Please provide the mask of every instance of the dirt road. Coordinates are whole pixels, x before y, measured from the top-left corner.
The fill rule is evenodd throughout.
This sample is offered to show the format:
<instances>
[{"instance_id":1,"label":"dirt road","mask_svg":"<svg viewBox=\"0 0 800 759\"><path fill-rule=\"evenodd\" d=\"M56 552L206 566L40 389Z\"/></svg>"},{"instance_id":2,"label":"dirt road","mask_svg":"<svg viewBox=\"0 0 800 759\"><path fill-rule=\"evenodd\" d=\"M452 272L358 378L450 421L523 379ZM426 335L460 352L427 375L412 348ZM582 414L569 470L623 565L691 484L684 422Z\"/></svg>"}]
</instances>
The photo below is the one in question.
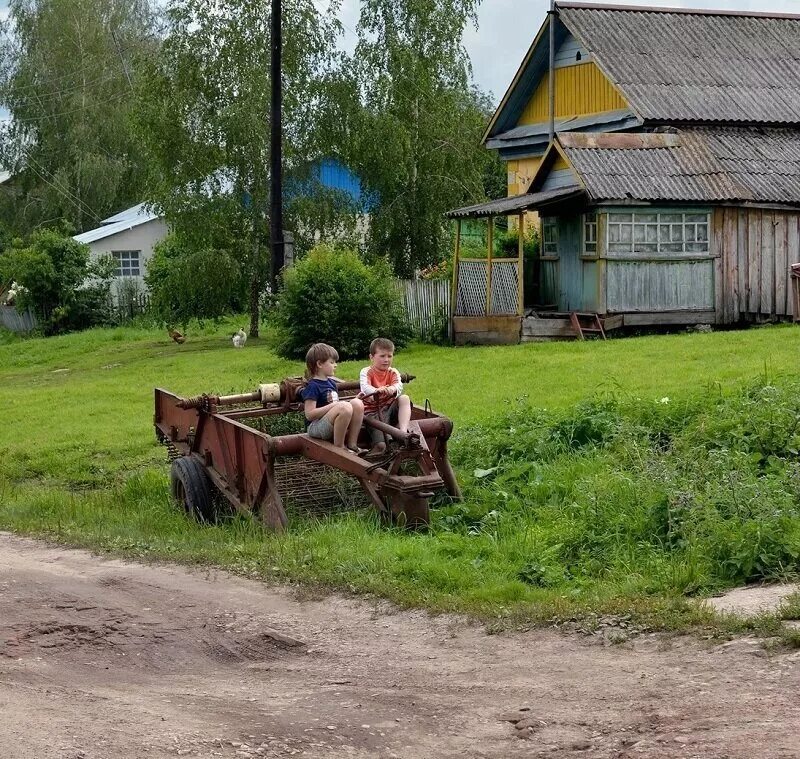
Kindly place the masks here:
<instances>
[{"instance_id":1,"label":"dirt road","mask_svg":"<svg viewBox=\"0 0 800 759\"><path fill-rule=\"evenodd\" d=\"M768 657L751 641L706 645L694 639L647 636L617 646L552 631L490 636L460 620L409 613L338 597L300 601L291 592L219 573L112 561L0 533L0 759L130 759L134 757L426 757L740 757L748 759L800 757L800 658L796 653Z\"/></svg>"}]
</instances>

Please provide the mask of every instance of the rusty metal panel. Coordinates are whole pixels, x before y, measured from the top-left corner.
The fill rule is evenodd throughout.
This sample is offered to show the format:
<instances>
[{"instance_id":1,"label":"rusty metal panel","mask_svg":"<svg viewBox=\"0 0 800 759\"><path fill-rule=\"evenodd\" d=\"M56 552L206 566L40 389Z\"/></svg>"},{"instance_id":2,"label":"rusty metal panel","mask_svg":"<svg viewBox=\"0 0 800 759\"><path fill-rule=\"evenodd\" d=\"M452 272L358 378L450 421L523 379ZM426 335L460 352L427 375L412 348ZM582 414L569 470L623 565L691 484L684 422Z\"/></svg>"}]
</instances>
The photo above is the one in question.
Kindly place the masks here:
<instances>
[{"instance_id":1,"label":"rusty metal panel","mask_svg":"<svg viewBox=\"0 0 800 759\"><path fill-rule=\"evenodd\" d=\"M608 313L623 312L650 312L692 310L714 310L714 259L695 261L607 261L607 309Z\"/></svg>"}]
</instances>

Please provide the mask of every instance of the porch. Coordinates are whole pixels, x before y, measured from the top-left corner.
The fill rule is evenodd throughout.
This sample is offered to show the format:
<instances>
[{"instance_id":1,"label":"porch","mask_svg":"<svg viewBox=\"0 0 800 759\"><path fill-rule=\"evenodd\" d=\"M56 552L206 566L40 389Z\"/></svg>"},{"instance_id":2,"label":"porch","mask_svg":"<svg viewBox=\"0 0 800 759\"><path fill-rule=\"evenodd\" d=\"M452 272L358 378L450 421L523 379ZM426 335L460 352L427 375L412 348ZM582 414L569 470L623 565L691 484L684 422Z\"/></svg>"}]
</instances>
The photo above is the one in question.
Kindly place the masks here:
<instances>
[{"instance_id":1,"label":"porch","mask_svg":"<svg viewBox=\"0 0 800 759\"><path fill-rule=\"evenodd\" d=\"M447 215L456 222L455 248L451 300L452 331L455 344L511 344L532 341L579 339L621 326L621 318L601 319L594 308L585 308L600 300L596 297L585 297L582 272L560 262L559 255L550 255L543 239L539 255L526 259L524 233L516 235L516 250L512 251L497 242L497 218L516 221L516 229L525 231L525 214L534 210L549 218L560 216L580 221L585 207L585 193L577 185L552 190L513 197L455 210ZM478 241L475 232L468 229L478 220L486 226ZM567 259L578 261L579 253L577 247ZM575 244L579 245L580 229L573 235ZM570 235L563 235L562 245L569 242Z\"/></svg>"}]
</instances>

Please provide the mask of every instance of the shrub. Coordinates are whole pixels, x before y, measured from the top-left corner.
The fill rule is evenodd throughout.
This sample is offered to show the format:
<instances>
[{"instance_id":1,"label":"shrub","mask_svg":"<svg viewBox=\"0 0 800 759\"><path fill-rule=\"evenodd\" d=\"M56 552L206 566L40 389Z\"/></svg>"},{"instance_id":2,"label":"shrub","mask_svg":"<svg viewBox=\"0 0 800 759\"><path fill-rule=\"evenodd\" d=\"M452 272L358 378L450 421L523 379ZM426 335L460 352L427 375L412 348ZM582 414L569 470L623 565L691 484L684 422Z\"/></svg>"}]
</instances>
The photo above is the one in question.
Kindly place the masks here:
<instances>
[{"instance_id":1,"label":"shrub","mask_svg":"<svg viewBox=\"0 0 800 759\"><path fill-rule=\"evenodd\" d=\"M246 279L244 271L235 254L228 250L205 248L194 248L174 235L170 235L156 245L153 256L148 265L145 280L151 294L151 311L155 317L168 325L181 324L184 328L192 319L205 320L215 320L228 313L241 311L245 305L246 291Z\"/></svg>"},{"instance_id":2,"label":"shrub","mask_svg":"<svg viewBox=\"0 0 800 759\"><path fill-rule=\"evenodd\" d=\"M602 398L565 412L535 410L522 403L480 427L459 430L453 449L453 463L474 474L464 482L467 503L445 508L440 524L443 530L495 537L530 535L530 552L519 557L518 579L535 586L578 585L609 581L644 592L692 593L750 582L800 575L800 383L789 381L780 386L761 382L727 397L696 397L684 401Z\"/></svg>"},{"instance_id":3,"label":"shrub","mask_svg":"<svg viewBox=\"0 0 800 759\"><path fill-rule=\"evenodd\" d=\"M20 312L30 308L36 316L46 334L86 328L108 320L108 298L111 274L106 262L90 262L88 247L63 234L53 230L42 230L33 234L26 244L20 241L0 256L0 280L13 281L21 286L15 304Z\"/></svg>"},{"instance_id":4,"label":"shrub","mask_svg":"<svg viewBox=\"0 0 800 759\"><path fill-rule=\"evenodd\" d=\"M399 346L408 340L408 335L401 295L395 285L389 264L381 260L367 266L353 251L337 250L321 244L285 273L284 287L275 310L277 333L277 350L285 357L303 358L309 346L316 342L326 342L335 346L343 359L366 355L371 340L377 336L389 337Z\"/></svg>"}]
</instances>

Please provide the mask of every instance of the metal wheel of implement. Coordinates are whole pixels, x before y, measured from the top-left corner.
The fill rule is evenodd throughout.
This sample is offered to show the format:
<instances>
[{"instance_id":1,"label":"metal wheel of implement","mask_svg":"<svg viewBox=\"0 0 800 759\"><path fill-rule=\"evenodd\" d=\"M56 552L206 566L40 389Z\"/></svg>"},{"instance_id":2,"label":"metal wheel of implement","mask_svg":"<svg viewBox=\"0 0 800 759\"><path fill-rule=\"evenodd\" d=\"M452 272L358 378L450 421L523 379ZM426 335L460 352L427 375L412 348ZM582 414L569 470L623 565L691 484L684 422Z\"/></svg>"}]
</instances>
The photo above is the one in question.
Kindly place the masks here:
<instances>
[{"instance_id":1,"label":"metal wheel of implement","mask_svg":"<svg viewBox=\"0 0 800 759\"><path fill-rule=\"evenodd\" d=\"M203 466L195 458L188 456L182 456L172 462L170 477L171 495L184 509L189 516L202 523L210 523L216 521L216 511L213 498L211 482Z\"/></svg>"}]
</instances>

